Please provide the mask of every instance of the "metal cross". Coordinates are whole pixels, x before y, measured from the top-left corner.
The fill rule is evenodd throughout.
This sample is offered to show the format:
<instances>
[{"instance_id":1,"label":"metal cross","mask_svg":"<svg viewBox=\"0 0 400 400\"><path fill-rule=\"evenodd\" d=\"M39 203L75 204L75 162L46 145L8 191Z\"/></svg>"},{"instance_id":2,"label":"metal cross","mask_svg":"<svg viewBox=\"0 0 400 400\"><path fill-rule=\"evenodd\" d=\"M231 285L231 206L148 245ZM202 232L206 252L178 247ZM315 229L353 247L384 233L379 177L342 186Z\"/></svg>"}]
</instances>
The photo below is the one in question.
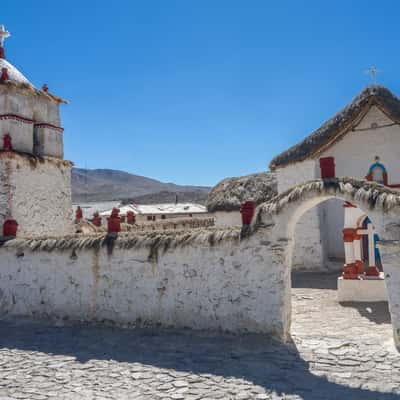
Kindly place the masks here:
<instances>
[{"instance_id":1,"label":"metal cross","mask_svg":"<svg viewBox=\"0 0 400 400\"><path fill-rule=\"evenodd\" d=\"M370 75L372 84L376 84L376 76L380 71L373 65L364 72Z\"/></svg>"},{"instance_id":2,"label":"metal cross","mask_svg":"<svg viewBox=\"0 0 400 400\"><path fill-rule=\"evenodd\" d=\"M4 40L10 36L10 33L6 30L5 29L4 25L0 25L0 45L2 48L4 44Z\"/></svg>"}]
</instances>

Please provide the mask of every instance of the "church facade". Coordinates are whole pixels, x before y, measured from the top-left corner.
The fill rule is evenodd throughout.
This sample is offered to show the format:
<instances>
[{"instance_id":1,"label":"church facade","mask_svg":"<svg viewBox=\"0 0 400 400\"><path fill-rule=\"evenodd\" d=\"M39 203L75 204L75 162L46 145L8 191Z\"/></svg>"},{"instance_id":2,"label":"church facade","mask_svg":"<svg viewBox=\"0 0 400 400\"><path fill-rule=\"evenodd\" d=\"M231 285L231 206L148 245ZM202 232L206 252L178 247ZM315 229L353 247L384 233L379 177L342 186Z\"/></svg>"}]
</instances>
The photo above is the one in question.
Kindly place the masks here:
<instances>
[{"instance_id":1,"label":"church facade","mask_svg":"<svg viewBox=\"0 0 400 400\"><path fill-rule=\"evenodd\" d=\"M270 164L270 168L276 175L279 194L303 182L320 178L348 177L373 181L394 189L400 188L400 170L399 166L400 152L400 100L387 89L381 86L370 86L365 89L347 106L304 140L274 158ZM364 263L367 269L370 264L380 262L374 258L371 245L373 233L367 234L368 224L374 225L368 218L368 210L361 210L340 200L330 199L310 210L301 218L296 228L294 258L293 266L311 270L337 268L341 264L334 261L352 265Z\"/></svg>"}]
</instances>

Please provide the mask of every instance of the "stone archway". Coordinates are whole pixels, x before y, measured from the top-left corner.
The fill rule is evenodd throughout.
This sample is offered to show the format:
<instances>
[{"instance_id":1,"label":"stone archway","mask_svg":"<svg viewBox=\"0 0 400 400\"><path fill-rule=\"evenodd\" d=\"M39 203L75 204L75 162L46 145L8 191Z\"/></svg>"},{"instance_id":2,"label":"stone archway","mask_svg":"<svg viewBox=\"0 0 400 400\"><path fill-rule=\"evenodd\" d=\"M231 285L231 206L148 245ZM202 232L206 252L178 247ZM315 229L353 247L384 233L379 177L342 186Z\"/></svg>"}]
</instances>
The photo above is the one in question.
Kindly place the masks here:
<instances>
[{"instance_id":1,"label":"stone archway","mask_svg":"<svg viewBox=\"0 0 400 400\"><path fill-rule=\"evenodd\" d=\"M400 350L400 289L400 228L400 192L396 191L375 183L347 178L334 178L336 179L317 180L309 181L292 188L259 207L252 228L261 239L263 231L268 231L268 238L273 239L275 247L281 249L280 254L274 259L273 263L282 263L283 289L285 293L282 297L283 305L282 323L284 340L289 337L291 318L291 279L290 274L294 241L294 230L297 222L305 212L325 201L334 198L353 203L371 217L380 239L380 248L388 292L389 306L392 322L395 343L398 350Z\"/></svg>"}]
</instances>

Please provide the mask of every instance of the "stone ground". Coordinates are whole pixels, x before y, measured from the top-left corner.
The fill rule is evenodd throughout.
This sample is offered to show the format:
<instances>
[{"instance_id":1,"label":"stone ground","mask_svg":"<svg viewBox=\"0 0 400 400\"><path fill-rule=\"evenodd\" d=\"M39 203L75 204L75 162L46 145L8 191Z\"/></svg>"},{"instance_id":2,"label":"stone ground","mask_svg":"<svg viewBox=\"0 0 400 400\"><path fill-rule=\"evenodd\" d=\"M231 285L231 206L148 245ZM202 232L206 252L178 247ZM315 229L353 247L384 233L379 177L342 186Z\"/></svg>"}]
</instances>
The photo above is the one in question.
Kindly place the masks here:
<instances>
[{"instance_id":1,"label":"stone ground","mask_svg":"<svg viewBox=\"0 0 400 400\"><path fill-rule=\"evenodd\" d=\"M154 329L125 329L85 324L63 324L4 318L0 323L0 400L11 399L144 399L148 400L167 399L302 399L306 400L319 399L400 399L400 356L393 347L389 314L385 303L339 306L335 300L336 276L301 274L293 277L293 343L286 346L265 337L255 335L237 336Z\"/></svg>"}]
</instances>

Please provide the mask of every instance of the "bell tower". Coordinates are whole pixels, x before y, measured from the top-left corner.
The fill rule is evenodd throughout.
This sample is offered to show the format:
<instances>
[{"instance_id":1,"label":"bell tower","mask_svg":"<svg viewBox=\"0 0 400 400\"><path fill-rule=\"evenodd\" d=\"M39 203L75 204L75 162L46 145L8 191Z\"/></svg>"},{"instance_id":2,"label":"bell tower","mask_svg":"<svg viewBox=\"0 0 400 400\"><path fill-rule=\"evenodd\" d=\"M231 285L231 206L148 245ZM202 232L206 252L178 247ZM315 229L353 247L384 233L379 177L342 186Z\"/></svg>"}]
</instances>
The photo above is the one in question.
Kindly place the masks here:
<instances>
[{"instance_id":1,"label":"bell tower","mask_svg":"<svg viewBox=\"0 0 400 400\"><path fill-rule=\"evenodd\" d=\"M72 233L71 185L71 171L72 163L63 159L63 129L61 125L59 106L67 102L51 93L46 84L39 90L14 66L6 60L4 41L11 35L4 27L0 25L0 235L26 237L49 236L61 236Z\"/></svg>"}]
</instances>

